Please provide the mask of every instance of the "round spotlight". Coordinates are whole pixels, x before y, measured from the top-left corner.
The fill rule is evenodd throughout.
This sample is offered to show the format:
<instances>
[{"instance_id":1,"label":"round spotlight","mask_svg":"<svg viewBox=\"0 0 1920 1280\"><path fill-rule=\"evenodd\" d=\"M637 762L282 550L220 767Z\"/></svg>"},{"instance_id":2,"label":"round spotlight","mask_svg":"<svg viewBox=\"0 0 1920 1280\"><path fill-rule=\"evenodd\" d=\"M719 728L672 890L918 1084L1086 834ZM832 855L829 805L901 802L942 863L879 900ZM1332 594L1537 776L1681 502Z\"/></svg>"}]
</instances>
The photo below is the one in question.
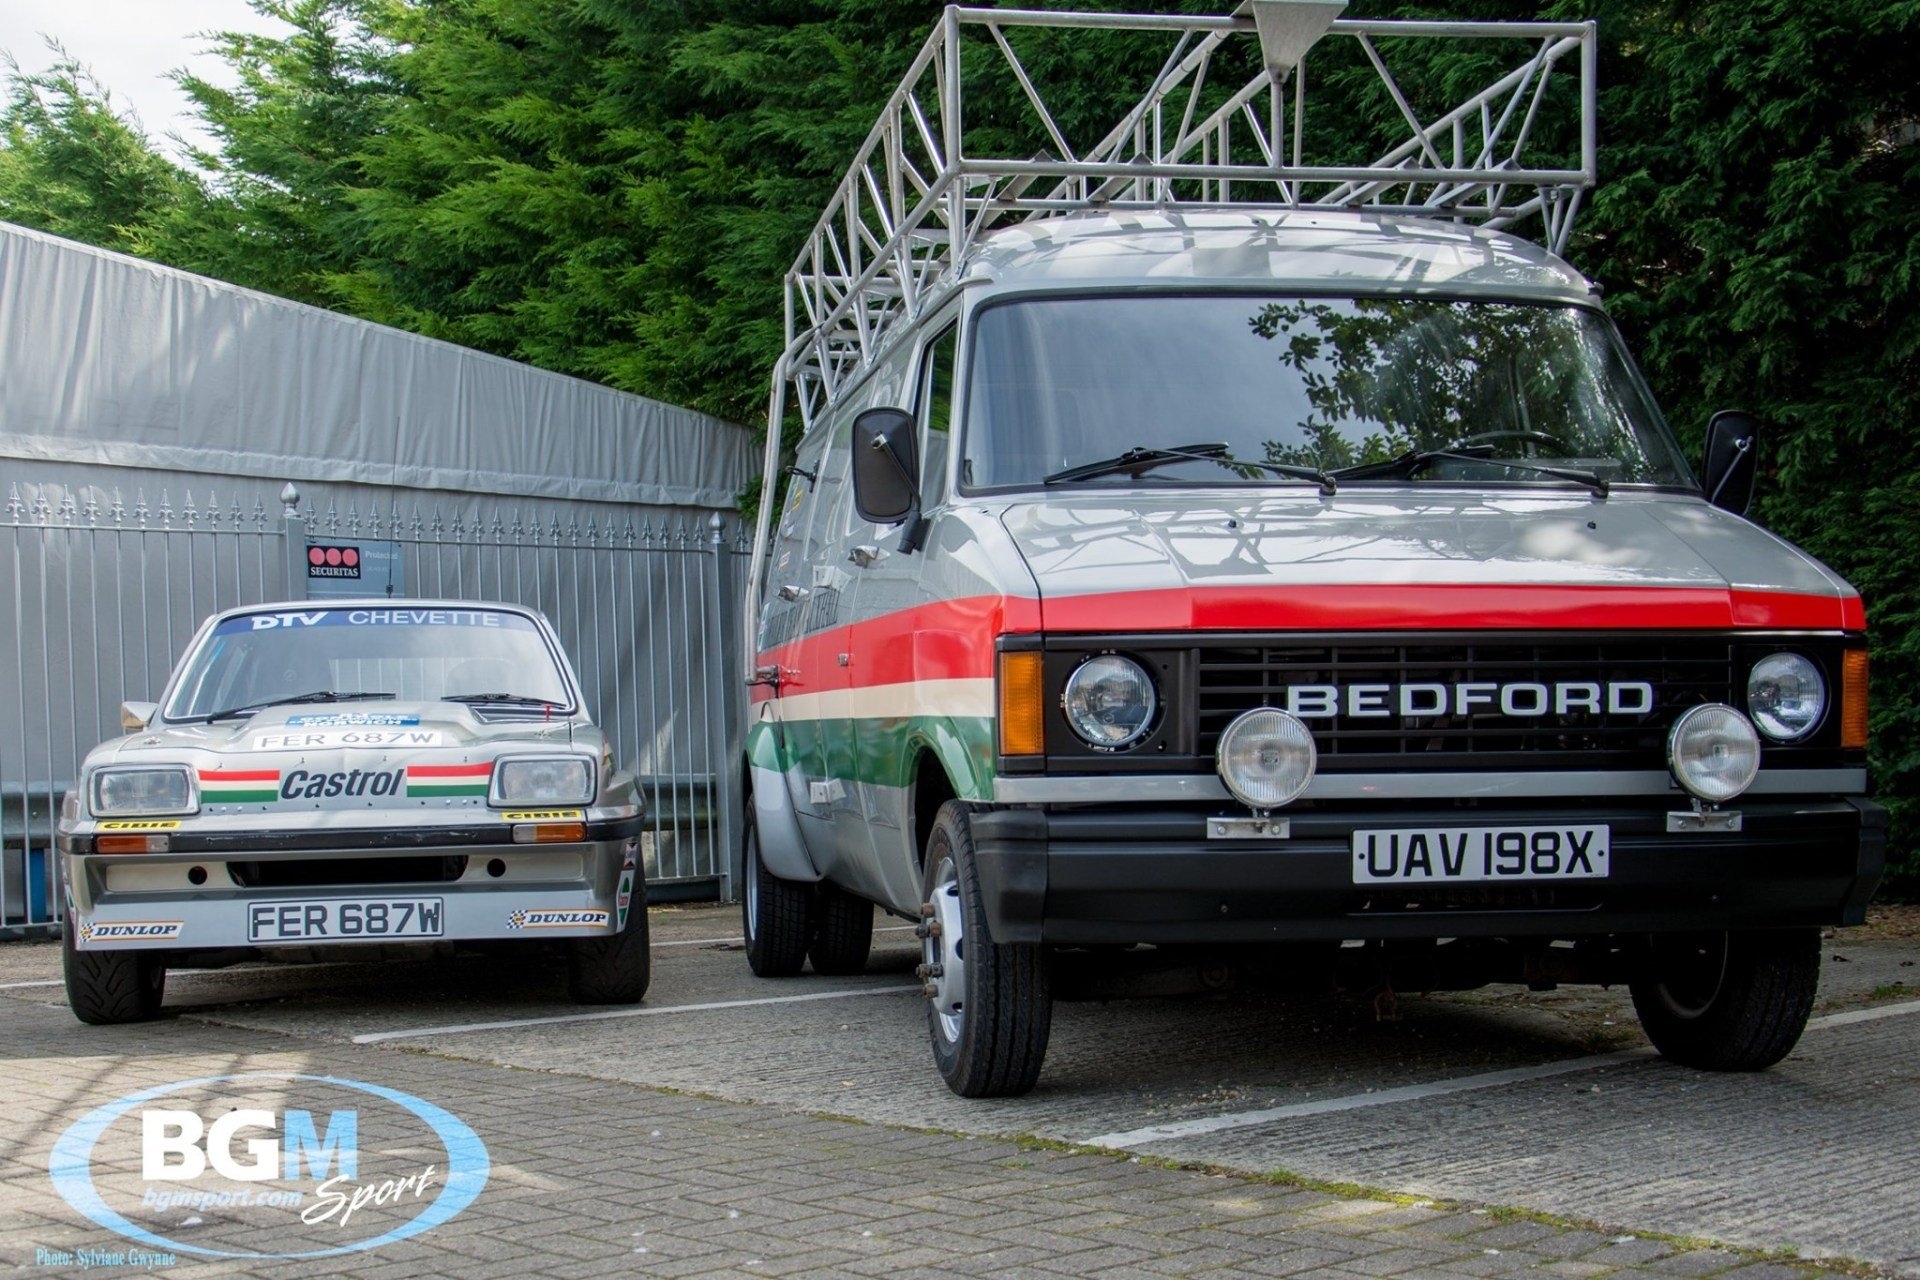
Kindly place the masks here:
<instances>
[{"instance_id":1,"label":"round spotlight","mask_svg":"<svg viewBox=\"0 0 1920 1280\"><path fill-rule=\"evenodd\" d=\"M1781 742L1795 741L1811 733L1821 721L1826 705L1826 690L1820 671L1811 660L1798 653L1777 652L1761 658L1752 668L1747 689L1748 706L1759 729L1770 738Z\"/></svg>"},{"instance_id":2,"label":"round spotlight","mask_svg":"<svg viewBox=\"0 0 1920 1280\"><path fill-rule=\"evenodd\" d=\"M1317 766L1317 753L1312 735L1302 721L1290 713L1272 708L1256 708L1237 717L1222 734L1217 749L1217 769L1225 785L1238 799L1257 811L1282 807L1297 798L1310 782Z\"/></svg>"},{"instance_id":3,"label":"round spotlight","mask_svg":"<svg viewBox=\"0 0 1920 1280\"><path fill-rule=\"evenodd\" d=\"M1699 799L1712 803L1728 801L1743 793L1756 778L1760 762L1760 739L1752 723L1736 709L1722 704L1705 704L1691 708L1677 719L1669 735L1668 756L1673 775L1684 788Z\"/></svg>"},{"instance_id":4,"label":"round spotlight","mask_svg":"<svg viewBox=\"0 0 1920 1280\"><path fill-rule=\"evenodd\" d=\"M1063 709L1070 726L1078 736L1094 748L1117 751L1135 745L1149 733L1157 707L1157 694L1152 679L1138 663L1116 654L1095 656L1078 666L1067 679L1062 700Z\"/></svg>"}]
</instances>

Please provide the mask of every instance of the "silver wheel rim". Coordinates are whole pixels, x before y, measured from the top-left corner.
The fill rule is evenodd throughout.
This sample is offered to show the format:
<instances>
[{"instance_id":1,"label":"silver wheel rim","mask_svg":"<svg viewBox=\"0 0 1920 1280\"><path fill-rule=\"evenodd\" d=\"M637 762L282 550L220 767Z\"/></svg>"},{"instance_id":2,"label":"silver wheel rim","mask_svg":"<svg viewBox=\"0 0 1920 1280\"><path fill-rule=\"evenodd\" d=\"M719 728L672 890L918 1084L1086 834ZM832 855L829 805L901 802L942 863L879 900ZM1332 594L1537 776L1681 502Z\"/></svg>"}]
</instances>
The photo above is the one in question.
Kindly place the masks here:
<instances>
[{"instance_id":1,"label":"silver wheel rim","mask_svg":"<svg viewBox=\"0 0 1920 1280\"><path fill-rule=\"evenodd\" d=\"M759 879L760 871L757 850L757 838L750 829L746 836L744 855L744 893L747 933L750 940L758 937Z\"/></svg>"},{"instance_id":2,"label":"silver wheel rim","mask_svg":"<svg viewBox=\"0 0 1920 1280\"><path fill-rule=\"evenodd\" d=\"M1686 971L1677 977L1664 978L1656 984L1659 999L1672 1016L1689 1020L1699 1018L1710 1010L1724 985L1730 949L1725 936L1716 939L1688 944L1689 955L1684 958Z\"/></svg>"},{"instance_id":3,"label":"silver wheel rim","mask_svg":"<svg viewBox=\"0 0 1920 1280\"><path fill-rule=\"evenodd\" d=\"M930 898L934 913L929 923L939 926L923 940L923 955L933 989L930 998L943 1037L950 1043L959 1041L964 1026L965 972L963 915L956 868L952 860L946 857L937 868Z\"/></svg>"}]
</instances>

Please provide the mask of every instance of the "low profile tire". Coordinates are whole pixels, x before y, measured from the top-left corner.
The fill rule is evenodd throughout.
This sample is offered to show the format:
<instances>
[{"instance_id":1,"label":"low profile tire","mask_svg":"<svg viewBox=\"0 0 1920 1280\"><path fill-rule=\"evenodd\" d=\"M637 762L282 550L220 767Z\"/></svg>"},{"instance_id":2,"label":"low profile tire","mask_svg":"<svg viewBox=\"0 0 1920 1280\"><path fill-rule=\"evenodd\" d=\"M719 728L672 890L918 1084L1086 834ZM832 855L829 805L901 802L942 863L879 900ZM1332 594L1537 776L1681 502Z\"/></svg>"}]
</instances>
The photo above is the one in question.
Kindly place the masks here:
<instances>
[{"instance_id":1,"label":"low profile tire","mask_svg":"<svg viewBox=\"0 0 1920 1280\"><path fill-rule=\"evenodd\" d=\"M76 923L69 917L63 930L63 966L66 994L72 1012L81 1022L97 1026L151 1021L160 1015L164 993L166 969L163 957L155 953L136 951L80 951L75 944Z\"/></svg>"},{"instance_id":2,"label":"low profile tire","mask_svg":"<svg viewBox=\"0 0 1920 1280\"><path fill-rule=\"evenodd\" d=\"M650 985L650 941L645 880L637 872L627 919L620 932L610 937L572 940L568 947L568 994L573 1001L584 1004L633 1004L642 1001Z\"/></svg>"},{"instance_id":3,"label":"low profile tire","mask_svg":"<svg viewBox=\"0 0 1920 1280\"><path fill-rule=\"evenodd\" d=\"M823 880L817 887L813 905L814 933L807 954L815 972L822 975L841 976L860 974L864 971L871 950L874 910L873 904Z\"/></svg>"},{"instance_id":4,"label":"low profile tire","mask_svg":"<svg viewBox=\"0 0 1920 1280\"><path fill-rule=\"evenodd\" d=\"M968 808L960 802L947 802L939 811L925 851L923 949L929 987L928 1022L934 1060L951 1091L969 1098L1018 1096L1032 1090L1040 1074L1050 1034L1052 995L1042 947L1036 944L996 944L988 930L975 861Z\"/></svg>"},{"instance_id":5,"label":"low profile tire","mask_svg":"<svg viewBox=\"0 0 1920 1280\"><path fill-rule=\"evenodd\" d=\"M1817 929L1655 936L1640 976L1629 987L1645 1033L1663 1057L1686 1066L1713 1071L1760 1071L1780 1061L1792 1050L1807 1025L1817 989L1821 943Z\"/></svg>"},{"instance_id":6,"label":"low profile tire","mask_svg":"<svg viewBox=\"0 0 1920 1280\"><path fill-rule=\"evenodd\" d=\"M790 977L798 974L804 965L811 940L813 885L781 878L767 870L761 858L756 825L750 809L745 821L742 908L747 959L754 975L761 977Z\"/></svg>"}]
</instances>

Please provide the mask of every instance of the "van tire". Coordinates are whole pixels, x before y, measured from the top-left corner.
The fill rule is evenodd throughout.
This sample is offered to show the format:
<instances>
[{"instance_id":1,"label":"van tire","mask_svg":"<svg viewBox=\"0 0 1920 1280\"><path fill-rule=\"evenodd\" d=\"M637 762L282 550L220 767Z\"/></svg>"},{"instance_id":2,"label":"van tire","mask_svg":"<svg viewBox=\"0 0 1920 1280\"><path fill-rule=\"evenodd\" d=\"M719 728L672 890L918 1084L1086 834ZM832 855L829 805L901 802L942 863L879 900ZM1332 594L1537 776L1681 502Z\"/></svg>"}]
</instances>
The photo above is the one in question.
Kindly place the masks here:
<instances>
[{"instance_id":1,"label":"van tire","mask_svg":"<svg viewBox=\"0 0 1920 1280\"><path fill-rule=\"evenodd\" d=\"M752 972L758 977L790 977L798 974L804 965L811 937L813 885L779 878L766 868L761 858L755 820L750 807L744 823L742 915L746 954Z\"/></svg>"},{"instance_id":2,"label":"van tire","mask_svg":"<svg viewBox=\"0 0 1920 1280\"><path fill-rule=\"evenodd\" d=\"M929 986L942 989L928 997L928 1025L935 1063L950 1089L960 1097L1018 1097L1032 1089L1040 1076L1050 1033L1052 995L1044 951L1039 944L996 944L990 938L978 877L967 805L952 800L941 807L929 836L924 860L923 899L930 911L923 946ZM957 1011L950 1014L945 1007L958 997ZM957 982L951 970L962 970Z\"/></svg>"},{"instance_id":3,"label":"van tire","mask_svg":"<svg viewBox=\"0 0 1920 1280\"><path fill-rule=\"evenodd\" d=\"M813 905L814 934L807 953L816 974L834 976L856 975L864 972L871 950L874 910L871 903L825 880L818 884Z\"/></svg>"},{"instance_id":4,"label":"van tire","mask_svg":"<svg viewBox=\"0 0 1920 1280\"><path fill-rule=\"evenodd\" d=\"M63 929L63 973L68 1004L78 1020L90 1025L110 1025L151 1021L159 1016L164 996L166 968L163 954L143 951L80 951L75 944L76 923L70 916Z\"/></svg>"},{"instance_id":5,"label":"van tire","mask_svg":"<svg viewBox=\"0 0 1920 1280\"><path fill-rule=\"evenodd\" d=\"M643 999L650 985L650 939L645 878L636 871L627 920L619 933L611 937L575 940L568 946L568 993L573 1002L585 1004L635 1004Z\"/></svg>"},{"instance_id":6,"label":"van tire","mask_svg":"<svg viewBox=\"0 0 1920 1280\"><path fill-rule=\"evenodd\" d=\"M1644 1031L1662 1056L1681 1065L1712 1071L1760 1071L1780 1062L1793 1049L1808 1022L1817 990L1820 962L1820 937L1817 929L1655 936L1629 989Z\"/></svg>"}]
</instances>

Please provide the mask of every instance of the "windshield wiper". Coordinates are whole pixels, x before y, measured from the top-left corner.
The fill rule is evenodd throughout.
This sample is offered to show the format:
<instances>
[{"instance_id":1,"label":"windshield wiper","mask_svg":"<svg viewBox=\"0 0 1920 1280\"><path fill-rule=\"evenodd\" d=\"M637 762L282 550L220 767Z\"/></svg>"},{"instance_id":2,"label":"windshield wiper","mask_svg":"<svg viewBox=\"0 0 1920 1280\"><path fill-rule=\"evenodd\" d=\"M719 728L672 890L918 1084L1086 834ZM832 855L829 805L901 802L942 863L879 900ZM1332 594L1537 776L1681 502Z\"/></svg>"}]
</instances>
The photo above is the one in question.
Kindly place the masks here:
<instances>
[{"instance_id":1,"label":"windshield wiper","mask_svg":"<svg viewBox=\"0 0 1920 1280\"><path fill-rule=\"evenodd\" d=\"M227 709L206 715L203 719L208 723L237 716L253 714L270 707L284 705L322 703L369 699L389 699L398 696L392 692L380 691L346 691L320 690L291 696L271 699Z\"/></svg>"},{"instance_id":2,"label":"windshield wiper","mask_svg":"<svg viewBox=\"0 0 1920 1280\"><path fill-rule=\"evenodd\" d=\"M1610 482L1594 471L1551 466L1519 460L1495 458L1491 456L1491 446L1474 446L1467 450L1438 449L1413 451L1385 461L1356 465L1336 470L1332 475L1341 479L1358 480L1397 476L1409 477L1433 461L1448 460L1485 464L1546 475L1584 485L1602 499L1610 493Z\"/></svg>"},{"instance_id":3,"label":"windshield wiper","mask_svg":"<svg viewBox=\"0 0 1920 1280\"><path fill-rule=\"evenodd\" d=\"M538 697L503 692L499 693L468 693L445 695L439 700L446 702L469 704L495 704L539 706L551 708L564 706L561 702Z\"/></svg>"},{"instance_id":4,"label":"windshield wiper","mask_svg":"<svg viewBox=\"0 0 1920 1280\"><path fill-rule=\"evenodd\" d=\"M1150 469L1175 462L1193 460L1214 462L1229 468L1257 468L1290 478L1310 481L1319 485L1323 494L1331 495L1338 491L1334 475L1315 468L1263 461L1246 461L1235 459L1226 443L1200 443L1169 448L1136 447L1112 458L1081 464L1043 477L1043 483L1049 485L1115 474L1139 475Z\"/></svg>"}]
</instances>

